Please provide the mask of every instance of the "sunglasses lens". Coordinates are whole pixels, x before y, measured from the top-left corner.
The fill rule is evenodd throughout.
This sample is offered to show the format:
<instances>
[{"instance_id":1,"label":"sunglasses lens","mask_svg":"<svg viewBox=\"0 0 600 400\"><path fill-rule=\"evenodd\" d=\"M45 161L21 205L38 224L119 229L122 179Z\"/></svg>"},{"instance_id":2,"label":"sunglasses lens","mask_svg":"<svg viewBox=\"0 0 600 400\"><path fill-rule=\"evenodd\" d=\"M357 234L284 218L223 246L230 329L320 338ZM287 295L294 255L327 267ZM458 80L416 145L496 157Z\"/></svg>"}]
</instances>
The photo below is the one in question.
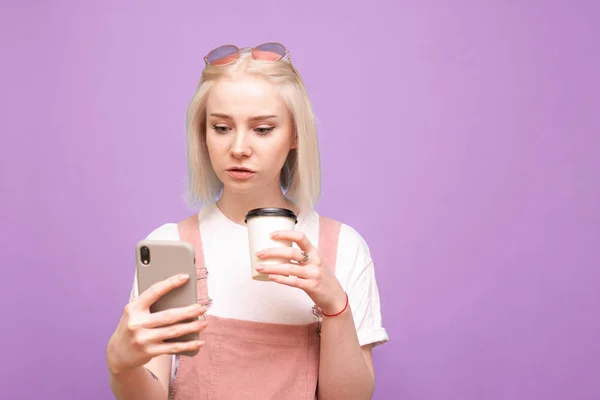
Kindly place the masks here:
<instances>
[{"instance_id":1,"label":"sunglasses lens","mask_svg":"<svg viewBox=\"0 0 600 400\"><path fill-rule=\"evenodd\" d=\"M280 59L285 55L286 51L284 46L278 43L266 43L258 46L253 50L253 58L260 60L272 61L276 61Z\"/></svg>"},{"instance_id":2,"label":"sunglasses lens","mask_svg":"<svg viewBox=\"0 0 600 400\"><path fill-rule=\"evenodd\" d=\"M238 56L239 49L233 45L225 45L214 49L208 54L207 59L209 64L218 65L223 65L235 60Z\"/></svg>"}]
</instances>

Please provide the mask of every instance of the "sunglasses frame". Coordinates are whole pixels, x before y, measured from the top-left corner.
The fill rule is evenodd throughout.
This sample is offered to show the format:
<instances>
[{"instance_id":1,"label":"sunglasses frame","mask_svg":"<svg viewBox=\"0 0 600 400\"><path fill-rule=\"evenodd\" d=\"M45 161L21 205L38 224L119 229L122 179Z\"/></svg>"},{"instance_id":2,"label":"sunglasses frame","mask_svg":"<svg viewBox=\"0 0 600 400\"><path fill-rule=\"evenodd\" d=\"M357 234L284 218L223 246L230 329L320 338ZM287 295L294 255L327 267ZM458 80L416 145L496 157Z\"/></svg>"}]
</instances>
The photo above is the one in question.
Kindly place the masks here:
<instances>
[{"instance_id":1,"label":"sunglasses frame","mask_svg":"<svg viewBox=\"0 0 600 400\"><path fill-rule=\"evenodd\" d=\"M277 42L266 42L258 45L254 47L246 47L240 48L236 45L232 44L226 44L220 45L210 50L204 57L205 65L220 66L228 65L239 59L240 54L244 51L250 50L254 59L254 51L259 47L267 44L271 44L280 45L284 49L284 53L281 57L276 60L272 60L272 62L277 62L282 60L287 56L288 61L291 63L291 58L290 53L286 46L281 43ZM237 52L231 54L236 54L235 58L228 62L223 64L215 64L208 61L210 54L217 49L226 46L231 46L236 48Z\"/></svg>"}]
</instances>

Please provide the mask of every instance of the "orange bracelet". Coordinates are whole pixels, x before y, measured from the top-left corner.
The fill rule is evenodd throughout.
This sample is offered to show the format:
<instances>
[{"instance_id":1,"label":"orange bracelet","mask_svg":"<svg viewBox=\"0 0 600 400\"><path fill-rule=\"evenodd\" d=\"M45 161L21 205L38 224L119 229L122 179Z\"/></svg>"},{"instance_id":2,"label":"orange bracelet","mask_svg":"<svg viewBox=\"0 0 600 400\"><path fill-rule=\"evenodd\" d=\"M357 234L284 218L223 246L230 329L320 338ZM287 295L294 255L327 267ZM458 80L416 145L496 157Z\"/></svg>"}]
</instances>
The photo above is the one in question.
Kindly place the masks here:
<instances>
[{"instance_id":1,"label":"orange bracelet","mask_svg":"<svg viewBox=\"0 0 600 400\"><path fill-rule=\"evenodd\" d=\"M343 313L347 308L349 303L348 294L346 293L345 292L346 296L346 303L343 309L339 312L335 314L327 314L322 311L322 314L327 317L334 317L339 315Z\"/></svg>"}]
</instances>

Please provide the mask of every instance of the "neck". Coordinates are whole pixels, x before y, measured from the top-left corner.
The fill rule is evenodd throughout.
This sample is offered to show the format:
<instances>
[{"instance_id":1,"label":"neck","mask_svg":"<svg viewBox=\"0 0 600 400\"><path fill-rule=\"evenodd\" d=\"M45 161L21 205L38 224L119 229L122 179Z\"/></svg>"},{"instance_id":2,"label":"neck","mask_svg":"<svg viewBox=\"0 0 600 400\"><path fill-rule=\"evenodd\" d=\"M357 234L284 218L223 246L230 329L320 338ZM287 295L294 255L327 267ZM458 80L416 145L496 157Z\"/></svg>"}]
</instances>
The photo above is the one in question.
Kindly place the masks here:
<instances>
[{"instance_id":1,"label":"neck","mask_svg":"<svg viewBox=\"0 0 600 400\"><path fill-rule=\"evenodd\" d=\"M287 208L297 213L297 209L293 202L286 198L278 186L270 190L264 189L253 193L244 193L234 192L225 188L220 198L217 202L217 206L226 217L238 224L245 225L244 219L248 211L256 208L271 207Z\"/></svg>"}]
</instances>

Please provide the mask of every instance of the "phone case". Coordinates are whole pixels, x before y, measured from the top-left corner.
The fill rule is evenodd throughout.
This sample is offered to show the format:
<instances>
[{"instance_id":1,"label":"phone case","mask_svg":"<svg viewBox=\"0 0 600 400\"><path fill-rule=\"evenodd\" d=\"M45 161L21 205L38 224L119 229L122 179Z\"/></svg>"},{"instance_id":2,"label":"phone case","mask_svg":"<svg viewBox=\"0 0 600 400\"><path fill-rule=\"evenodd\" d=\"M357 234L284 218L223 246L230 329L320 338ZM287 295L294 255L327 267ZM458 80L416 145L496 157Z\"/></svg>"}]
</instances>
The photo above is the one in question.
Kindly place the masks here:
<instances>
[{"instance_id":1,"label":"phone case","mask_svg":"<svg viewBox=\"0 0 600 400\"><path fill-rule=\"evenodd\" d=\"M185 307L197 303L197 286L194 247L187 242L143 240L136 245L136 264L139 295L145 291L154 284L180 273L187 273L190 278L185 284L170 291L157 300L150 308L150 312L154 313L174 308ZM196 332L188 334L175 338L165 340L165 342L185 341L198 340L200 335ZM142 248L150 256L143 258L149 261L147 265L142 262ZM176 353L180 355L193 356L199 352L197 351L191 352ZM194 319L180 322L190 322Z\"/></svg>"}]
</instances>

